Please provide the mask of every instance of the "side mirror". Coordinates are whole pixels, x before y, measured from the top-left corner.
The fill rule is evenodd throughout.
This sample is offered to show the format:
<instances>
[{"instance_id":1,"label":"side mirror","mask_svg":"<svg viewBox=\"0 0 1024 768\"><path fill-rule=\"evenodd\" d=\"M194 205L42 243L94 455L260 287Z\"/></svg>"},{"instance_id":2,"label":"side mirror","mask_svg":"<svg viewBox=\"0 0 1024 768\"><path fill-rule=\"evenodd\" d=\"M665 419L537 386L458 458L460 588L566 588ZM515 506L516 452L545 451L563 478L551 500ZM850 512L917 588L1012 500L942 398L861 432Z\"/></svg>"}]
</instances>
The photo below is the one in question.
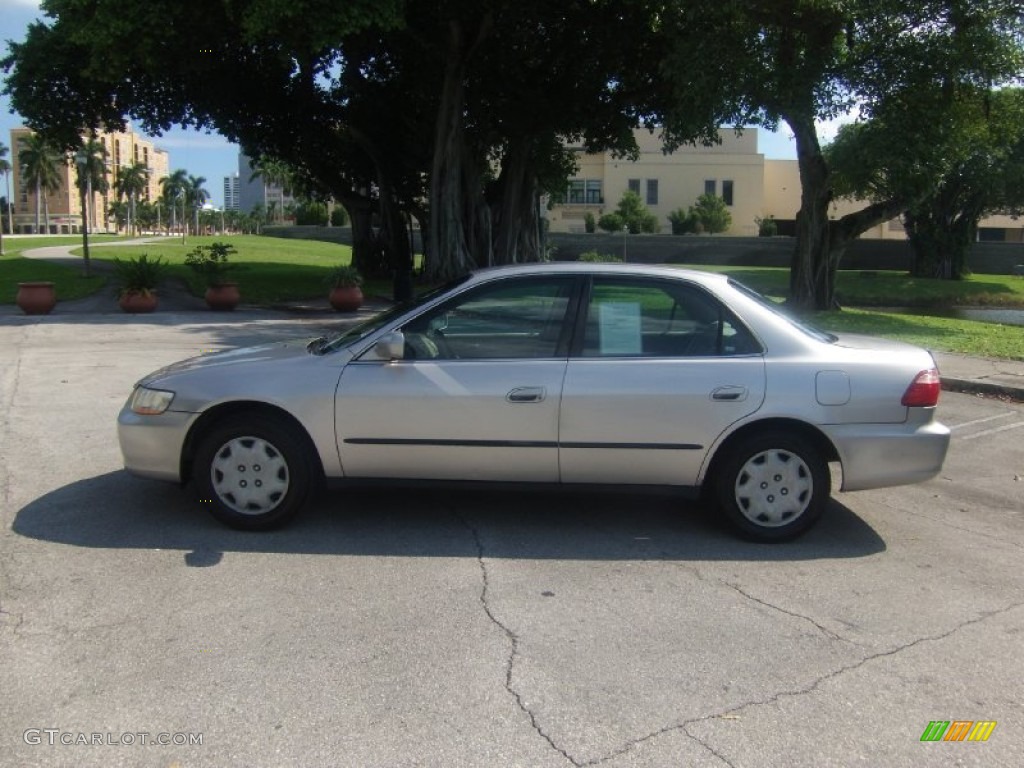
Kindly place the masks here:
<instances>
[{"instance_id":1,"label":"side mirror","mask_svg":"<svg viewBox=\"0 0 1024 768\"><path fill-rule=\"evenodd\" d=\"M405 350L405 338L403 332L395 331L383 337L377 341L374 347L375 352L380 358L388 360L398 360L404 358Z\"/></svg>"}]
</instances>

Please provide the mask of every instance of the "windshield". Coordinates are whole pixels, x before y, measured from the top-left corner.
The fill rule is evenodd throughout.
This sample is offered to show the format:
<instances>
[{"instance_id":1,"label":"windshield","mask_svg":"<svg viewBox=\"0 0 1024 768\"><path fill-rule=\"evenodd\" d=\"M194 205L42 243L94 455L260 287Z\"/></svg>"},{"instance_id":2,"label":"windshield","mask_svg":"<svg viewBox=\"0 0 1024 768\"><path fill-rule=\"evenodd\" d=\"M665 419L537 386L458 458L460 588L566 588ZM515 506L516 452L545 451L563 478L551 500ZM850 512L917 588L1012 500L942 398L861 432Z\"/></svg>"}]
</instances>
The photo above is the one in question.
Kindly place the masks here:
<instances>
[{"instance_id":1,"label":"windshield","mask_svg":"<svg viewBox=\"0 0 1024 768\"><path fill-rule=\"evenodd\" d=\"M812 325L792 317L780 304L737 281L730 279L728 284L786 321L801 332L819 341L830 343L837 341L837 337Z\"/></svg>"},{"instance_id":2,"label":"windshield","mask_svg":"<svg viewBox=\"0 0 1024 768\"><path fill-rule=\"evenodd\" d=\"M469 279L469 275L465 275L436 288L430 290L416 297L411 301L396 305L328 339L314 350L316 354L323 354L354 343L384 327L400 316L419 306L427 304L435 298Z\"/></svg>"}]
</instances>

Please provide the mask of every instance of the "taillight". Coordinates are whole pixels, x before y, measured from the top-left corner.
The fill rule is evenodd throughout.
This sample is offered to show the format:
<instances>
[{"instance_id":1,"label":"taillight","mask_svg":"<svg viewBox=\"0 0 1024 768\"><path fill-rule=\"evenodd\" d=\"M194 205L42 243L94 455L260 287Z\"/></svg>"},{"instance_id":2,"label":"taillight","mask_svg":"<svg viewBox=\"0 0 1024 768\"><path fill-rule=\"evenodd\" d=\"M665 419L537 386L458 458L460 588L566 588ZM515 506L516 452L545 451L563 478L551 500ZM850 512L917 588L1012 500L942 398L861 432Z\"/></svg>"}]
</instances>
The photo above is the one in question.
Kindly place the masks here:
<instances>
[{"instance_id":1,"label":"taillight","mask_svg":"<svg viewBox=\"0 0 1024 768\"><path fill-rule=\"evenodd\" d=\"M938 370L933 368L919 372L906 390L901 401L902 405L910 407L934 407L938 402L941 386L941 382Z\"/></svg>"}]
</instances>

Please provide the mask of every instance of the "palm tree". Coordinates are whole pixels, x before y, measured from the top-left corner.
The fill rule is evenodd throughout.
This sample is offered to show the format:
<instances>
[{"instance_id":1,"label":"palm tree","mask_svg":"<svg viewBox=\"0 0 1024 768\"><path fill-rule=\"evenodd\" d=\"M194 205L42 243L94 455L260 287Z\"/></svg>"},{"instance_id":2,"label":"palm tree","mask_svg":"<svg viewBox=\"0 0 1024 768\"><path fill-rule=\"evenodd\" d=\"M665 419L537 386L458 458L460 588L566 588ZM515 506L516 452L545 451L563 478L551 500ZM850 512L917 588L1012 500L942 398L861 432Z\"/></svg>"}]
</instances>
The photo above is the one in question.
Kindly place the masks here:
<instances>
[{"instance_id":1,"label":"palm tree","mask_svg":"<svg viewBox=\"0 0 1024 768\"><path fill-rule=\"evenodd\" d=\"M105 144L92 134L88 139L84 140L72 159L77 168L77 182L83 214L83 244L84 272L87 277L90 273L90 258L88 244L88 233L95 217L94 193L105 194L109 187L106 174L107 152ZM105 217L106 211L102 210Z\"/></svg>"},{"instance_id":2,"label":"palm tree","mask_svg":"<svg viewBox=\"0 0 1024 768\"><path fill-rule=\"evenodd\" d=\"M167 206L171 213L171 229L177 226L177 202L179 198L183 196L185 188L187 184L188 175L186 169L177 169L168 176L161 178L159 182L162 189L162 196Z\"/></svg>"},{"instance_id":3,"label":"palm tree","mask_svg":"<svg viewBox=\"0 0 1024 768\"><path fill-rule=\"evenodd\" d=\"M195 228L195 234L199 235L199 213L202 206L209 198L209 192L202 186L206 181L205 177L201 176L197 177L189 175L187 180L185 190L187 205L192 208L194 214Z\"/></svg>"},{"instance_id":4,"label":"palm tree","mask_svg":"<svg viewBox=\"0 0 1024 768\"><path fill-rule=\"evenodd\" d=\"M60 171L62 159L60 154L42 134L34 133L19 139L21 147L18 158L22 179L34 186L36 199L35 233L39 235L40 227L41 206L45 207L46 225L46 232L49 233L49 217L48 202L45 198L44 193L48 194L59 190L62 183Z\"/></svg>"},{"instance_id":5,"label":"palm tree","mask_svg":"<svg viewBox=\"0 0 1024 768\"><path fill-rule=\"evenodd\" d=\"M128 232L130 236L133 232L133 226L137 231L137 200L140 193L144 192L148 183L149 170L144 163L137 161L130 165L123 166L118 169L115 185L119 200L123 197L127 197L129 205L128 212Z\"/></svg>"}]
</instances>

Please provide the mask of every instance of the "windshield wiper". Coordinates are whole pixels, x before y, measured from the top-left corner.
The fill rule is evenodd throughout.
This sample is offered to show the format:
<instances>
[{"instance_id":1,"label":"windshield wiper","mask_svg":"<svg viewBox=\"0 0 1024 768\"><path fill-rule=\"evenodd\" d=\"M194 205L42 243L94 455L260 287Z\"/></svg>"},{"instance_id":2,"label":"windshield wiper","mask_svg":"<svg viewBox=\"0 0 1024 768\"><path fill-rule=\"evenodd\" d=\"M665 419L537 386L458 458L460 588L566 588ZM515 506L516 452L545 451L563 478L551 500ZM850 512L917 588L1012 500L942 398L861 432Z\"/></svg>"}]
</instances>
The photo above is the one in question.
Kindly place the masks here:
<instances>
[{"instance_id":1,"label":"windshield wiper","mask_svg":"<svg viewBox=\"0 0 1024 768\"><path fill-rule=\"evenodd\" d=\"M310 341L305 348L312 354L319 354L327 340L327 336L320 336Z\"/></svg>"}]
</instances>

